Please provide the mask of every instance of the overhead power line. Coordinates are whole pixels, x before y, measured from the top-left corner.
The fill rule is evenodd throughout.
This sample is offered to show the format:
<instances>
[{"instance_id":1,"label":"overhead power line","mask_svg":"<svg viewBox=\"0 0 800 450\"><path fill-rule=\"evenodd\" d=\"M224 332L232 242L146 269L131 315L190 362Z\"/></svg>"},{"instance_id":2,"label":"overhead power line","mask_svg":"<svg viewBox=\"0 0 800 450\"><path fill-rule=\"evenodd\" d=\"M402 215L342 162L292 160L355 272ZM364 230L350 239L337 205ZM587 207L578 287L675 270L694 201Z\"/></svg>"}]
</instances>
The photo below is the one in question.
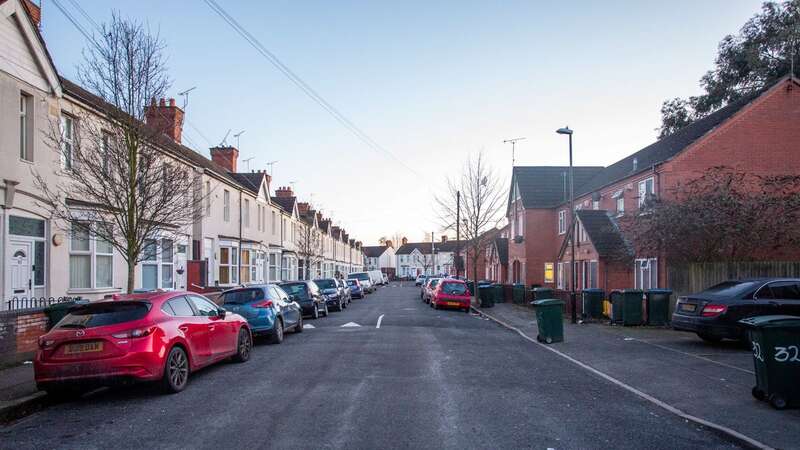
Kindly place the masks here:
<instances>
[{"instance_id":1,"label":"overhead power line","mask_svg":"<svg viewBox=\"0 0 800 450\"><path fill-rule=\"evenodd\" d=\"M274 54L269 50L254 36L228 13L214 0L204 0L207 5L218 15L238 34L313 101L321 107L343 126L371 149L389 156L409 171L420 178L422 178L420 174L387 149L383 147L362 130L310 86L287 66Z\"/></svg>"}]
</instances>

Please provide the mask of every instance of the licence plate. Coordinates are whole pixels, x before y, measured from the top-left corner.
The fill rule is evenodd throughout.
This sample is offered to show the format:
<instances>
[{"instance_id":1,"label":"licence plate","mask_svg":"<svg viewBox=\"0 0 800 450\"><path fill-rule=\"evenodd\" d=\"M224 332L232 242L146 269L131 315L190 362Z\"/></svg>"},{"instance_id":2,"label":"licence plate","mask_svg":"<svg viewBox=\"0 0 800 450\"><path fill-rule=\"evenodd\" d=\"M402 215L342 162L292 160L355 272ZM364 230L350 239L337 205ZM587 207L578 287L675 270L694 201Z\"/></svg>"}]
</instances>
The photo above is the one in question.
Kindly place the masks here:
<instances>
[{"instance_id":1,"label":"licence plate","mask_svg":"<svg viewBox=\"0 0 800 450\"><path fill-rule=\"evenodd\" d=\"M682 312L683 311L690 312L695 312L697 307L697 305L693 304L683 303L680 308Z\"/></svg>"},{"instance_id":2,"label":"licence plate","mask_svg":"<svg viewBox=\"0 0 800 450\"><path fill-rule=\"evenodd\" d=\"M68 344L65 349L65 354L75 354L82 353L99 352L103 350L103 342L98 341L96 342L92 342L73 344Z\"/></svg>"},{"instance_id":3,"label":"licence plate","mask_svg":"<svg viewBox=\"0 0 800 450\"><path fill-rule=\"evenodd\" d=\"M447 302L446 304L449 306L461 306L461 303L457 302Z\"/></svg>"}]
</instances>

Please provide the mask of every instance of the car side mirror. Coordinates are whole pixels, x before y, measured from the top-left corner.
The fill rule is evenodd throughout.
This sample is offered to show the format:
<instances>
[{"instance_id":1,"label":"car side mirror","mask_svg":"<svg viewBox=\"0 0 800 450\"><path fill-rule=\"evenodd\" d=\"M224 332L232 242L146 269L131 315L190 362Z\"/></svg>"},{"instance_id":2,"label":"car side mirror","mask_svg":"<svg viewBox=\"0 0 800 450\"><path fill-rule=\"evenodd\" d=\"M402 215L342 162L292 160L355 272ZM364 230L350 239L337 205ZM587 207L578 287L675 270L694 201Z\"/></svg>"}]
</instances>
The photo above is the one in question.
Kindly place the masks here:
<instances>
[{"instance_id":1,"label":"car side mirror","mask_svg":"<svg viewBox=\"0 0 800 450\"><path fill-rule=\"evenodd\" d=\"M217 311L217 317L221 318L225 318L227 313L227 310L223 308L219 307Z\"/></svg>"},{"instance_id":2,"label":"car side mirror","mask_svg":"<svg viewBox=\"0 0 800 450\"><path fill-rule=\"evenodd\" d=\"M291 295L290 294L289 299L290 301L295 302L299 300L299 297L295 294Z\"/></svg>"}]
</instances>

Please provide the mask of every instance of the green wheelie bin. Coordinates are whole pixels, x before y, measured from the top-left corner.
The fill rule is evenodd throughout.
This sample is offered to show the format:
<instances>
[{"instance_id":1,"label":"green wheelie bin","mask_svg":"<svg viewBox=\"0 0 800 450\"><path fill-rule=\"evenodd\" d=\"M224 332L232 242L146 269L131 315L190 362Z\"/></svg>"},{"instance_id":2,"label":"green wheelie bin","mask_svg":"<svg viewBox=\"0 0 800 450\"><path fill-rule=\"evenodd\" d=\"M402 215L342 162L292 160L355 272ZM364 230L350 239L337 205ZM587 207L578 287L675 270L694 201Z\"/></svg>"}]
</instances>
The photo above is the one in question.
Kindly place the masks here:
<instances>
[{"instance_id":1,"label":"green wheelie bin","mask_svg":"<svg viewBox=\"0 0 800 450\"><path fill-rule=\"evenodd\" d=\"M516 304L524 304L525 300L525 285L517 283L518 284L514 284L513 291L513 302Z\"/></svg>"},{"instance_id":2,"label":"green wheelie bin","mask_svg":"<svg viewBox=\"0 0 800 450\"><path fill-rule=\"evenodd\" d=\"M541 287L537 287L532 289L533 295L533 300L552 299L554 298L554 293L553 289Z\"/></svg>"},{"instance_id":3,"label":"green wheelie bin","mask_svg":"<svg viewBox=\"0 0 800 450\"><path fill-rule=\"evenodd\" d=\"M772 315L770 316L758 316L745 319L738 322L747 328L749 341L752 348L756 380L756 384L752 390L752 394L756 399L768 401L774 408L779 409L800 407L800 340L800 317L783 315Z\"/></svg>"},{"instance_id":4,"label":"green wheelie bin","mask_svg":"<svg viewBox=\"0 0 800 450\"><path fill-rule=\"evenodd\" d=\"M646 301L647 323L649 325L662 326L667 324L669 320L669 310L670 298L672 291L668 289L650 289L645 292Z\"/></svg>"},{"instance_id":5,"label":"green wheelie bin","mask_svg":"<svg viewBox=\"0 0 800 450\"><path fill-rule=\"evenodd\" d=\"M601 319L603 316L603 306L602 304L604 295L604 291L602 289L592 288L582 290L582 310L585 317L596 319Z\"/></svg>"},{"instance_id":6,"label":"green wheelie bin","mask_svg":"<svg viewBox=\"0 0 800 450\"><path fill-rule=\"evenodd\" d=\"M623 326L637 326L643 324L643 309L642 307L643 291L636 289L626 289L621 292L622 296L621 315L621 322ZM615 310L615 320L617 319Z\"/></svg>"},{"instance_id":7,"label":"green wheelie bin","mask_svg":"<svg viewBox=\"0 0 800 450\"><path fill-rule=\"evenodd\" d=\"M502 284L497 283L492 285L493 289L494 301L496 303L500 303L504 302L504 297L503 288Z\"/></svg>"},{"instance_id":8,"label":"green wheelie bin","mask_svg":"<svg viewBox=\"0 0 800 450\"><path fill-rule=\"evenodd\" d=\"M478 285L478 295L481 308L482 307L494 307L494 289L492 285L484 285Z\"/></svg>"},{"instance_id":9,"label":"green wheelie bin","mask_svg":"<svg viewBox=\"0 0 800 450\"><path fill-rule=\"evenodd\" d=\"M543 299L530 302L535 307L538 330L537 341L549 344L556 342L563 342L563 307L565 303L561 300L555 299Z\"/></svg>"}]
</instances>

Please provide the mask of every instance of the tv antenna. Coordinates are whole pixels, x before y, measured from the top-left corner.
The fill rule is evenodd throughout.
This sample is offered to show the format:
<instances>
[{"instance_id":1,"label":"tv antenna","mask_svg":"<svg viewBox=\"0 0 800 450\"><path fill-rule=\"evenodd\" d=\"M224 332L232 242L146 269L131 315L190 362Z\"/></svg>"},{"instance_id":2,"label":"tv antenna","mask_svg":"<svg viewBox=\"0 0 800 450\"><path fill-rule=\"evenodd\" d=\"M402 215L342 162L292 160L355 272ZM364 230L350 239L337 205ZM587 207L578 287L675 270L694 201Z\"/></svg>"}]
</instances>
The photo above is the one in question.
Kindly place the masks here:
<instances>
[{"instance_id":1,"label":"tv antenna","mask_svg":"<svg viewBox=\"0 0 800 450\"><path fill-rule=\"evenodd\" d=\"M221 147L227 146L227 141L226 143L227 138L230 134L232 130L230 128L226 133L219 145Z\"/></svg>"},{"instance_id":2,"label":"tv antenna","mask_svg":"<svg viewBox=\"0 0 800 450\"><path fill-rule=\"evenodd\" d=\"M274 160L267 163L266 164L269 168L269 172L268 172L271 178L274 180L274 166L278 161L279 160Z\"/></svg>"},{"instance_id":3,"label":"tv antenna","mask_svg":"<svg viewBox=\"0 0 800 450\"><path fill-rule=\"evenodd\" d=\"M504 145L506 143L511 143L512 145L512 167L514 166L515 162L515 146L516 142L521 141L527 139L524 137L519 137L517 138L509 139L503 141Z\"/></svg>"},{"instance_id":4,"label":"tv antenna","mask_svg":"<svg viewBox=\"0 0 800 450\"><path fill-rule=\"evenodd\" d=\"M254 159L255 159L255 157L251 157L249 158L243 159L242 162L247 164L247 171L251 170L250 169L250 161Z\"/></svg>"},{"instance_id":5,"label":"tv antenna","mask_svg":"<svg viewBox=\"0 0 800 450\"><path fill-rule=\"evenodd\" d=\"M246 130L243 130L238 133L233 135L234 138L236 138L236 148L239 149L239 139L241 135L245 133Z\"/></svg>"},{"instance_id":6,"label":"tv antenna","mask_svg":"<svg viewBox=\"0 0 800 450\"><path fill-rule=\"evenodd\" d=\"M198 87L194 86L184 91L178 93L178 95L183 97L183 107L184 113L188 107L188 103L189 93Z\"/></svg>"}]
</instances>

